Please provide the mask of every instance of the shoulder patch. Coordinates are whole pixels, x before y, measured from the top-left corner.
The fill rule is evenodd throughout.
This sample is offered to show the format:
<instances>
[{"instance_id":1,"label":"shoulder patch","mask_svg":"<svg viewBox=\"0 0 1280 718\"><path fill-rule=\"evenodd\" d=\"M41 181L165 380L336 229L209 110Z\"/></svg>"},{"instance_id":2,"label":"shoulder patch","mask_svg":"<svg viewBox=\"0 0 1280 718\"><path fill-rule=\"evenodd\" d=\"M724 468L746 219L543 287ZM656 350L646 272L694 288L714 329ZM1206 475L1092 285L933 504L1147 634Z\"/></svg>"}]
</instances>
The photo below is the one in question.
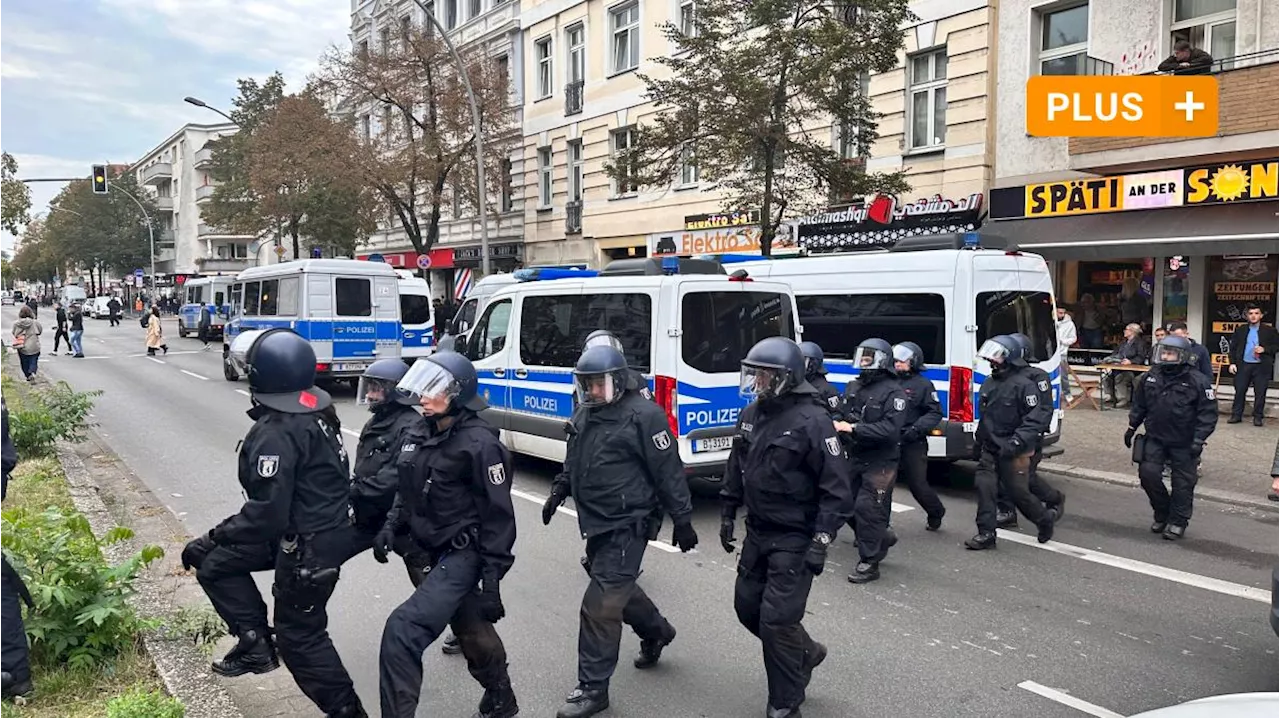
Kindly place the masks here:
<instances>
[{"instance_id":1,"label":"shoulder patch","mask_svg":"<svg viewBox=\"0 0 1280 718\"><path fill-rule=\"evenodd\" d=\"M824 444L828 453L834 457L839 457L841 454L841 448L839 438L832 436L824 439Z\"/></svg>"},{"instance_id":2,"label":"shoulder patch","mask_svg":"<svg viewBox=\"0 0 1280 718\"><path fill-rule=\"evenodd\" d=\"M272 478L277 474L279 465L279 455L260 455L257 459L257 471L260 477L265 478Z\"/></svg>"},{"instance_id":3,"label":"shoulder patch","mask_svg":"<svg viewBox=\"0 0 1280 718\"><path fill-rule=\"evenodd\" d=\"M751 433L753 429L753 424L748 422L742 422L741 425L741 430L746 433Z\"/></svg>"},{"instance_id":4,"label":"shoulder patch","mask_svg":"<svg viewBox=\"0 0 1280 718\"><path fill-rule=\"evenodd\" d=\"M664 430L653 435L652 435L651 439L656 448L660 451L664 451L671 447L671 438L668 430Z\"/></svg>"},{"instance_id":5,"label":"shoulder patch","mask_svg":"<svg viewBox=\"0 0 1280 718\"><path fill-rule=\"evenodd\" d=\"M1049 388L1049 382L1046 380L1042 380L1038 382L1037 386L1040 391L1047 391Z\"/></svg>"},{"instance_id":6,"label":"shoulder patch","mask_svg":"<svg viewBox=\"0 0 1280 718\"><path fill-rule=\"evenodd\" d=\"M1216 400L1215 390L1211 387L1205 389L1205 395L1208 400Z\"/></svg>"},{"instance_id":7,"label":"shoulder patch","mask_svg":"<svg viewBox=\"0 0 1280 718\"><path fill-rule=\"evenodd\" d=\"M402 445L400 450L403 452L411 452L416 451L417 445L416 443L406 443Z\"/></svg>"},{"instance_id":8,"label":"shoulder patch","mask_svg":"<svg viewBox=\"0 0 1280 718\"><path fill-rule=\"evenodd\" d=\"M932 400L935 402L940 402L939 396L938 395L936 391L932 391L931 394Z\"/></svg>"},{"instance_id":9,"label":"shoulder patch","mask_svg":"<svg viewBox=\"0 0 1280 718\"><path fill-rule=\"evenodd\" d=\"M488 467L487 471L489 481L494 485L501 485L506 481L505 468L501 462Z\"/></svg>"},{"instance_id":10,"label":"shoulder patch","mask_svg":"<svg viewBox=\"0 0 1280 718\"><path fill-rule=\"evenodd\" d=\"M640 395L644 398L651 401L654 399L654 395L646 385L639 390Z\"/></svg>"},{"instance_id":11,"label":"shoulder patch","mask_svg":"<svg viewBox=\"0 0 1280 718\"><path fill-rule=\"evenodd\" d=\"M906 404L906 400L903 398L894 398L893 402L893 406L894 410L900 412L905 410Z\"/></svg>"},{"instance_id":12,"label":"shoulder patch","mask_svg":"<svg viewBox=\"0 0 1280 718\"><path fill-rule=\"evenodd\" d=\"M834 408L838 407L839 403L839 397L834 395L829 397L828 397L827 401L828 405Z\"/></svg>"},{"instance_id":13,"label":"shoulder patch","mask_svg":"<svg viewBox=\"0 0 1280 718\"><path fill-rule=\"evenodd\" d=\"M1030 407L1034 407L1038 405L1038 395L1031 394L1024 397L1026 404Z\"/></svg>"}]
</instances>

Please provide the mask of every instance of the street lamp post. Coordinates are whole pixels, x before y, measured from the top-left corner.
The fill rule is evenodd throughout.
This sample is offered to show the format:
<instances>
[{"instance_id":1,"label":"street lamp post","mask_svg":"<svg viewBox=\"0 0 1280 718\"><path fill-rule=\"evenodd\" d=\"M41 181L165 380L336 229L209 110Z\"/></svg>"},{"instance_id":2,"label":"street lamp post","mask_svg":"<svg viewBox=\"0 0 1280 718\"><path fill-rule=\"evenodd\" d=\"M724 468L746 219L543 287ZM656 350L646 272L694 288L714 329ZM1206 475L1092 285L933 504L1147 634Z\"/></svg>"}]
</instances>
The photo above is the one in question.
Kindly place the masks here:
<instances>
[{"instance_id":1,"label":"street lamp post","mask_svg":"<svg viewBox=\"0 0 1280 718\"><path fill-rule=\"evenodd\" d=\"M223 117L233 124L237 124L235 120L231 118L228 114L216 108L209 105L203 101L194 97L188 96L183 98L185 102L191 105L207 109Z\"/></svg>"},{"instance_id":2,"label":"street lamp post","mask_svg":"<svg viewBox=\"0 0 1280 718\"><path fill-rule=\"evenodd\" d=\"M156 275L155 258L155 247L154 224L150 216L143 205L138 198L129 192L115 185L108 185L108 191L115 190L120 192L134 201L142 213L146 222L149 233L150 257L150 263L153 294L158 288L158 280Z\"/></svg>"}]
</instances>

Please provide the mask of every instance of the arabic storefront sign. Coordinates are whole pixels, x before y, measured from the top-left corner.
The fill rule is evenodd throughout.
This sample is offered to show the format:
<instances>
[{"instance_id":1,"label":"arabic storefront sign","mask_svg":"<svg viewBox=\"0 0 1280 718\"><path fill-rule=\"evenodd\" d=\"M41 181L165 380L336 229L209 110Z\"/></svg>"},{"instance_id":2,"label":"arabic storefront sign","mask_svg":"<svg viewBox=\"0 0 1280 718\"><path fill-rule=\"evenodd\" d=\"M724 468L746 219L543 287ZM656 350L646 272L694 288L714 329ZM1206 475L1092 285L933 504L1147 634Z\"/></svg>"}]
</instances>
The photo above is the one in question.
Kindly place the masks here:
<instances>
[{"instance_id":1,"label":"arabic storefront sign","mask_svg":"<svg viewBox=\"0 0 1280 718\"><path fill-rule=\"evenodd\" d=\"M1207 331L1203 342L1210 351L1216 364L1226 363L1232 332L1245 321L1245 307L1252 303L1262 307L1265 321L1274 321L1276 308L1276 281L1280 263L1280 255L1252 257L1209 257L1208 273L1210 285L1206 305Z\"/></svg>"},{"instance_id":2,"label":"arabic storefront sign","mask_svg":"<svg viewBox=\"0 0 1280 718\"><path fill-rule=\"evenodd\" d=\"M724 213L691 215L684 218L684 229L688 231L734 227L743 227L760 226L760 210L747 210Z\"/></svg>"},{"instance_id":3,"label":"arabic storefront sign","mask_svg":"<svg viewBox=\"0 0 1280 718\"><path fill-rule=\"evenodd\" d=\"M758 254L760 250L760 239L761 231L758 225L732 228L688 230L681 232L656 233L648 236L648 249L650 256L674 254L684 256L711 254ZM783 226L775 237L771 247L772 251L796 249L796 243L789 227Z\"/></svg>"},{"instance_id":4,"label":"arabic storefront sign","mask_svg":"<svg viewBox=\"0 0 1280 718\"><path fill-rule=\"evenodd\" d=\"M905 237L928 234L969 232L977 228L980 222L984 195L976 193L957 199L944 198L937 194L901 205L895 196L880 195L867 204L804 218L798 222L799 246L820 250L837 250L864 247L888 246Z\"/></svg>"}]
</instances>

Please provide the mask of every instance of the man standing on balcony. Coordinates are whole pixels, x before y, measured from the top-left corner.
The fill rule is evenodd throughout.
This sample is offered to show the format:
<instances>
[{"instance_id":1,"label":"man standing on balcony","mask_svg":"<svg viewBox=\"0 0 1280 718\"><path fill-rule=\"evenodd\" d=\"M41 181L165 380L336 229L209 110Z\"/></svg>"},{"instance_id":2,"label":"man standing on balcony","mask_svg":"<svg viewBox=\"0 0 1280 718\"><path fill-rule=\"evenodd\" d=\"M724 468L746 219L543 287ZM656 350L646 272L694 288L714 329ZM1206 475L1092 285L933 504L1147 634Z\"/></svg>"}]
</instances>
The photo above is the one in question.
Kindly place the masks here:
<instances>
[{"instance_id":1,"label":"man standing on balcony","mask_svg":"<svg viewBox=\"0 0 1280 718\"><path fill-rule=\"evenodd\" d=\"M1174 44L1174 52L1157 66L1159 71L1180 75L1203 74L1210 74L1214 61L1209 53L1201 49L1192 47L1191 43L1185 40L1181 40Z\"/></svg>"}]
</instances>

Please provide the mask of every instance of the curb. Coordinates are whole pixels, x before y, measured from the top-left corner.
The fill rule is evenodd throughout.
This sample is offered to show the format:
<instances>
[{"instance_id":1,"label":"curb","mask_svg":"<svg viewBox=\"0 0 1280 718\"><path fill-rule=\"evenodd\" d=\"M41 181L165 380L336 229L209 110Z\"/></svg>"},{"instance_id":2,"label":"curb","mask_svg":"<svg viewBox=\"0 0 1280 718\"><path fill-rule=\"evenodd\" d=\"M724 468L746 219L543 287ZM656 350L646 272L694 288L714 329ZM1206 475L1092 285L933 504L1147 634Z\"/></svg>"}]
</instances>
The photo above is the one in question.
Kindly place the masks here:
<instances>
[{"instance_id":1,"label":"curb","mask_svg":"<svg viewBox=\"0 0 1280 718\"><path fill-rule=\"evenodd\" d=\"M186 718L245 718L225 689L208 671L208 659L192 645L182 641L166 640L157 632L148 631L143 634L143 645L168 693L183 703ZM59 461L63 469L74 505L88 520L95 535L100 536L118 524L101 497L101 490L81 459L69 445L60 441L56 448ZM165 604L163 579L140 576L137 594L130 601L143 616L153 617L163 612L158 609ZM103 553L108 562L114 565L132 552L129 545L139 540L146 542L146 537L135 536L135 541L123 542L104 548ZM168 543L162 539L155 543Z\"/></svg>"},{"instance_id":2,"label":"curb","mask_svg":"<svg viewBox=\"0 0 1280 718\"><path fill-rule=\"evenodd\" d=\"M1070 477L1135 488L1141 487L1138 477L1112 472L1102 471L1060 463L1047 461L1040 464L1039 468L1046 472ZM1236 493L1209 488L1196 488L1195 493L1196 500L1204 500L1274 513L1280 512L1280 505L1264 498L1256 498Z\"/></svg>"}]
</instances>

